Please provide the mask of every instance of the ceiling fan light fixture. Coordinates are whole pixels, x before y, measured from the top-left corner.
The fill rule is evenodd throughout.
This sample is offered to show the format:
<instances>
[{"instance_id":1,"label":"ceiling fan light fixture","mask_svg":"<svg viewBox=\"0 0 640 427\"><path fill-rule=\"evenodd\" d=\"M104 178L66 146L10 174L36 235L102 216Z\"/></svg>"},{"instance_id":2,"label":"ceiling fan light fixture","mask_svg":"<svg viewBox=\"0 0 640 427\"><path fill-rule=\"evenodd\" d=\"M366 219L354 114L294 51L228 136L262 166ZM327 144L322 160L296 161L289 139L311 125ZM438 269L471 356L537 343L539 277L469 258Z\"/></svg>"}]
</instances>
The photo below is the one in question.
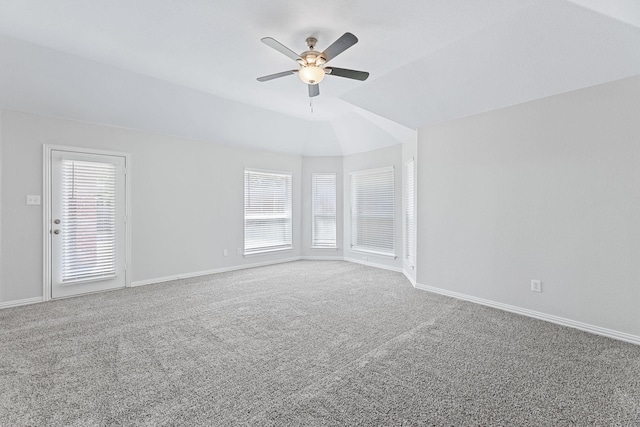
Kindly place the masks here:
<instances>
[{"instance_id":1,"label":"ceiling fan light fixture","mask_svg":"<svg viewBox=\"0 0 640 427\"><path fill-rule=\"evenodd\" d=\"M308 66L303 67L299 70L298 74L300 78L304 83L309 84L318 84L323 80L325 76L325 72L322 68L315 66L308 65Z\"/></svg>"},{"instance_id":2,"label":"ceiling fan light fixture","mask_svg":"<svg viewBox=\"0 0 640 427\"><path fill-rule=\"evenodd\" d=\"M298 54L271 37L265 37L261 39L263 43L297 62L300 67L296 70L291 70L264 76L256 78L259 82L264 82L297 73L304 84L308 85L308 93L310 98L316 97L320 94L319 89L319 84L324 78L328 74L339 77L362 81L366 80L370 76L368 72L332 67L324 67L328 62L358 42L358 40L352 33L346 32L322 52L316 51L315 47L317 40L313 37L307 38L306 42L309 50Z\"/></svg>"}]
</instances>

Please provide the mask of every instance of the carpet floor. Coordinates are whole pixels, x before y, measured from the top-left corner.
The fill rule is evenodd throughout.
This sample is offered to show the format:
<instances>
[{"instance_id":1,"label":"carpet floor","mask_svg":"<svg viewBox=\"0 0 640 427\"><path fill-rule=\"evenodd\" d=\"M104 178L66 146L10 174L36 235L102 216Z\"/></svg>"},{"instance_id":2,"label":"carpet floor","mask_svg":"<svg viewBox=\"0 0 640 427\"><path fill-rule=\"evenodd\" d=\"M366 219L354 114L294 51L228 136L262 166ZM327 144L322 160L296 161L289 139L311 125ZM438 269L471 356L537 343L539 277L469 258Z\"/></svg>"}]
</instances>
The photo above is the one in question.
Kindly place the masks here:
<instances>
[{"instance_id":1,"label":"carpet floor","mask_svg":"<svg viewBox=\"0 0 640 427\"><path fill-rule=\"evenodd\" d=\"M453 426L640 426L640 347L478 305L414 289L401 274L341 261L299 261L288 263L78 297L0 311L0 426L210 425L215 426L253 425L266 426L422 425Z\"/></svg>"}]
</instances>

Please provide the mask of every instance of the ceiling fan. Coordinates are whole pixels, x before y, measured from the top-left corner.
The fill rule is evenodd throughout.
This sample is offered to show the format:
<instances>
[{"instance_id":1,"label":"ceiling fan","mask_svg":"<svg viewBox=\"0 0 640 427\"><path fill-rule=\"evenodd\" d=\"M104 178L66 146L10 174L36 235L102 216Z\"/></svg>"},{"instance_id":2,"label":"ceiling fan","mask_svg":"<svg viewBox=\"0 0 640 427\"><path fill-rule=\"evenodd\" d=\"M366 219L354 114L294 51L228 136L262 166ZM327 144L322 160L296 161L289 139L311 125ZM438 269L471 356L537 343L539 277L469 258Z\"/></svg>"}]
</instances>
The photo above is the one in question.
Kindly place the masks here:
<instances>
[{"instance_id":1,"label":"ceiling fan","mask_svg":"<svg viewBox=\"0 0 640 427\"><path fill-rule=\"evenodd\" d=\"M322 52L314 51L317 42L316 38L310 37L306 39L308 50L299 54L296 53L271 37L266 37L261 39L262 42L299 63L301 68L294 70L286 71L257 78L258 81L263 82L297 73L302 81L308 85L309 97L314 97L319 95L319 88L318 84L324 79L325 75L330 75L363 81L368 78L369 73L355 70L333 67L327 67L325 64L350 47L357 43L358 39L348 31Z\"/></svg>"}]
</instances>

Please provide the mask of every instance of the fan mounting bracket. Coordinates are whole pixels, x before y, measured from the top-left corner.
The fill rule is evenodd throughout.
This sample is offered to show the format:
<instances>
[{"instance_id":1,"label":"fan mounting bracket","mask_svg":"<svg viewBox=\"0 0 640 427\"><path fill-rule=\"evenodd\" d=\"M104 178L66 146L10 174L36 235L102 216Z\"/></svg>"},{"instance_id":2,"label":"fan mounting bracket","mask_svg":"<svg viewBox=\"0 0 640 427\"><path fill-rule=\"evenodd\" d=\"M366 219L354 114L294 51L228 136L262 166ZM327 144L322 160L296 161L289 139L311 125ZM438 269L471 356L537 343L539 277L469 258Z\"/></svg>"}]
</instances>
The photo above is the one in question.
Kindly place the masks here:
<instances>
[{"instance_id":1,"label":"fan mounting bracket","mask_svg":"<svg viewBox=\"0 0 640 427\"><path fill-rule=\"evenodd\" d=\"M314 37L309 37L306 39L306 43L308 47L310 50L314 50L315 47L317 43L317 39Z\"/></svg>"}]
</instances>

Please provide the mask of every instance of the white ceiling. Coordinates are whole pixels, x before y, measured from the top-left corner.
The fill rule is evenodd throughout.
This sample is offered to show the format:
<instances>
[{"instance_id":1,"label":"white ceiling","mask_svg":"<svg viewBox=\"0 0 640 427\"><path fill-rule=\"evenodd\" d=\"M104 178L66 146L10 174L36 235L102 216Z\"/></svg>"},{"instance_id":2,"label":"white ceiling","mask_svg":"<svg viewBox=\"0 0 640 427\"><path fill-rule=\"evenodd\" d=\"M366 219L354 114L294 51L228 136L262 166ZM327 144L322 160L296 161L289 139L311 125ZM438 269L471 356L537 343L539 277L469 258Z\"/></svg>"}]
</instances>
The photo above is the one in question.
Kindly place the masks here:
<instances>
[{"instance_id":1,"label":"white ceiling","mask_svg":"<svg viewBox=\"0 0 640 427\"><path fill-rule=\"evenodd\" d=\"M325 0L321 2L304 0L203 0L186 2L182 0L0 0L0 107L164 133L217 142L308 155L344 155L388 146L407 140L419 127L640 74L640 3L635 0L413 0ZM295 62L259 41L269 35L299 53L307 49L303 41L309 36L316 37L321 51L346 31L354 33L361 41L331 62L333 66L370 71L370 79L363 82L328 76L322 83L311 114L306 86L294 75L263 83L255 81L259 76L297 68Z\"/></svg>"}]
</instances>

